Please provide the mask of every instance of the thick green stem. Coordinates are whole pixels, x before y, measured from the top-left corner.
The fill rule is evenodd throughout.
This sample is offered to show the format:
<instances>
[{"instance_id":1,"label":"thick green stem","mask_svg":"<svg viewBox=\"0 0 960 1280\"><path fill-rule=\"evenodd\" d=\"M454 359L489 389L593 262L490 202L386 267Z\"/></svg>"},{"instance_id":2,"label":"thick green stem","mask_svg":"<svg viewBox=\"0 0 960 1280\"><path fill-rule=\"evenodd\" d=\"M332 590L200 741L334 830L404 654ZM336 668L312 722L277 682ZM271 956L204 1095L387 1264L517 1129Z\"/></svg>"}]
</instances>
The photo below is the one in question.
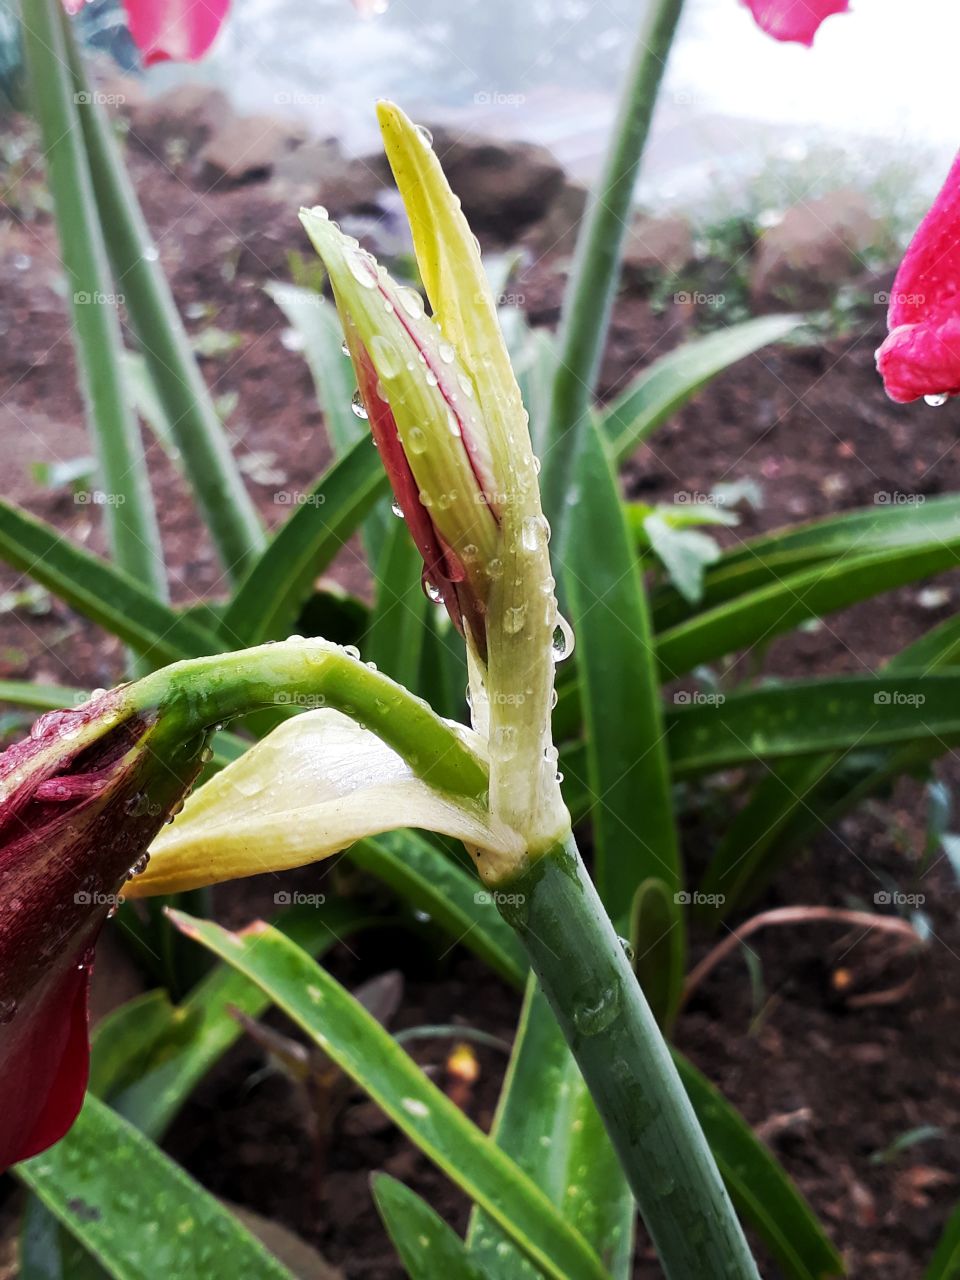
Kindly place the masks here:
<instances>
[{"instance_id":1,"label":"thick green stem","mask_svg":"<svg viewBox=\"0 0 960 1280\"><path fill-rule=\"evenodd\" d=\"M263 529L230 450L226 435L194 356L131 183L104 109L91 91L65 15L64 43L72 75L95 198L103 224L110 228L107 248L119 291L124 295L127 313L135 331L187 474L224 567L232 581L240 581L266 544Z\"/></svg>"},{"instance_id":2,"label":"thick green stem","mask_svg":"<svg viewBox=\"0 0 960 1280\"><path fill-rule=\"evenodd\" d=\"M158 707L163 715L179 712L191 723L214 724L263 707L301 708L332 707L364 725L400 754L415 772L429 784L450 794L480 800L488 789L487 767L455 728L434 713L428 704L339 646L320 640L294 640L173 664L129 686L138 707Z\"/></svg>"},{"instance_id":3,"label":"thick green stem","mask_svg":"<svg viewBox=\"0 0 960 1280\"><path fill-rule=\"evenodd\" d=\"M22 15L23 42L34 110L40 127L71 305L74 340L88 416L96 442L103 488L104 513L112 555L117 564L163 600L167 592L162 552L139 428L125 392L121 359L122 345L116 297L113 291L102 227L97 212L77 113L86 107L77 97L66 59L58 0L24 0Z\"/></svg>"},{"instance_id":4,"label":"thick green stem","mask_svg":"<svg viewBox=\"0 0 960 1280\"><path fill-rule=\"evenodd\" d=\"M495 898L504 917L516 929L605 1124L669 1280L759 1280L759 1275L710 1151L664 1041L637 982L628 959L571 839L535 862L520 877L499 886Z\"/></svg>"},{"instance_id":5,"label":"thick green stem","mask_svg":"<svg viewBox=\"0 0 960 1280\"><path fill-rule=\"evenodd\" d=\"M544 449L542 485L543 506L556 535L562 532L565 499L582 431L589 413L618 280L623 240L627 229L630 207L663 73L682 9L683 0L648 0L603 169L582 225L570 280L566 291L560 328L558 358L553 380Z\"/></svg>"}]
</instances>

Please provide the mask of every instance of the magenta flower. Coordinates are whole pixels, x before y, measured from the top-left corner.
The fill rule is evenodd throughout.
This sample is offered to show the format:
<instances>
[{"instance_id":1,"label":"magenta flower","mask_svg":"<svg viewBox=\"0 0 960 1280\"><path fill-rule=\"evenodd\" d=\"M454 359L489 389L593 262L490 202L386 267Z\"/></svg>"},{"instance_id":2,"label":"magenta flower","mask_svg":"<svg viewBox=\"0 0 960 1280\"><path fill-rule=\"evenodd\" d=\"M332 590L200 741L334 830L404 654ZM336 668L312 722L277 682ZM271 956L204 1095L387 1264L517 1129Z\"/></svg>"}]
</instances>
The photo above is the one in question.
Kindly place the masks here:
<instances>
[{"instance_id":1,"label":"magenta flower","mask_svg":"<svg viewBox=\"0 0 960 1280\"><path fill-rule=\"evenodd\" d=\"M821 24L828 16L849 11L849 0L742 0L748 5L757 24L765 32L780 41L801 43L810 47Z\"/></svg>"},{"instance_id":2,"label":"magenta flower","mask_svg":"<svg viewBox=\"0 0 960 1280\"><path fill-rule=\"evenodd\" d=\"M200 768L204 734L185 732L181 717L179 740L166 727L175 718L139 706L127 687L101 695L75 710L51 711L35 722L30 737L0 753L0 1097L0 1169L45 1149L66 1132L80 1108L88 1075L87 995L95 940L123 885L172 809L179 803Z\"/></svg>"},{"instance_id":3,"label":"magenta flower","mask_svg":"<svg viewBox=\"0 0 960 1280\"><path fill-rule=\"evenodd\" d=\"M130 34L147 65L167 60L194 61L202 57L210 47L226 16L230 0L191 0L185 3L181 0L124 0ZM66 11L71 14L79 12L86 0L64 0Z\"/></svg>"},{"instance_id":4,"label":"magenta flower","mask_svg":"<svg viewBox=\"0 0 960 1280\"><path fill-rule=\"evenodd\" d=\"M960 393L960 170L960 158L958 154L938 196L913 237L895 277L888 308L888 336L877 352L877 365L887 393L894 401L906 403L923 396L938 404L946 396Z\"/></svg>"}]
</instances>

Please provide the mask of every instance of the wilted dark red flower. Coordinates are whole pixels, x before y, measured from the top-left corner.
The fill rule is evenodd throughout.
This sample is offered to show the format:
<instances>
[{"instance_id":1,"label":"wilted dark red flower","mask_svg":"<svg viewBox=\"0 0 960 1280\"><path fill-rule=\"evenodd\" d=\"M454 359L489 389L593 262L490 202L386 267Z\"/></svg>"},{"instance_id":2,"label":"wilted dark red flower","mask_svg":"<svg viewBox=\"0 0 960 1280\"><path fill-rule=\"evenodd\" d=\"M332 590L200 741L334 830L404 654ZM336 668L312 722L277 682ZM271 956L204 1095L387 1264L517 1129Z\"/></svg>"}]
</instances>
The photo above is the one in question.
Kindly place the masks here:
<instances>
[{"instance_id":1,"label":"wilted dark red flower","mask_svg":"<svg viewBox=\"0 0 960 1280\"><path fill-rule=\"evenodd\" d=\"M173 735L165 715L138 707L128 687L103 694L75 709L49 712L36 722L29 737L0 753L0 1095L0 1169L42 1150L63 1136L81 1106L88 1073L87 996L94 944L100 927L117 902L119 891L168 815L178 805L200 768L204 734Z\"/></svg>"}]
</instances>

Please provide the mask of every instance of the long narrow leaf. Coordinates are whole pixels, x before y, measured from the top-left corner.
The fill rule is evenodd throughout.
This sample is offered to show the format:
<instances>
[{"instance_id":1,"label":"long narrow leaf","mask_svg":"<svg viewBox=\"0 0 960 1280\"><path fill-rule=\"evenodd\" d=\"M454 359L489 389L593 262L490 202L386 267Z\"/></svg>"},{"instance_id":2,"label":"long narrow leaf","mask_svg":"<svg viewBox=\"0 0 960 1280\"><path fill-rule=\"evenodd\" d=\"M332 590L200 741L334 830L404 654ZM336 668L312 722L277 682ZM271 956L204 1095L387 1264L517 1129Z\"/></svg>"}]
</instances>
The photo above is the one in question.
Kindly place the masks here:
<instances>
[{"instance_id":1,"label":"long narrow leaf","mask_svg":"<svg viewBox=\"0 0 960 1280\"><path fill-rule=\"evenodd\" d=\"M68 31L66 42L74 90L83 105L80 116L94 192L104 226L108 227L107 249L149 372L183 462L183 466L229 578L239 580L265 541L257 513L236 466L222 425L192 351L134 191L120 155L106 113L89 86L73 37Z\"/></svg>"},{"instance_id":2,"label":"long narrow leaf","mask_svg":"<svg viewBox=\"0 0 960 1280\"><path fill-rule=\"evenodd\" d=\"M75 1125L61 1141L42 1154L15 1167L16 1174L115 1280L166 1280L171 1276L249 1275L261 1280L294 1280L290 1272L259 1243L239 1221L155 1145L108 1107L89 1094Z\"/></svg>"},{"instance_id":3,"label":"long narrow leaf","mask_svg":"<svg viewBox=\"0 0 960 1280\"><path fill-rule=\"evenodd\" d=\"M599 425L615 459L622 461L711 379L724 369L765 346L783 339L802 323L801 316L775 315L751 319L685 343L652 363L611 403L600 412Z\"/></svg>"},{"instance_id":4,"label":"long narrow leaf","mask_svg":"<svg viewBox=\"0 0 960 1280\"><path fill-rule=\"evenodd\" d=\"M421 686L423 643L426 630L425 621L428 610L434 607L428 600L421 586L422 557L402 521L396 520L387 530L382 546L382 553L375 570L376 598L364 644L364 655L383 671L414 692L422 694L426 692Z\"/></svg>"},{"instance_id":5,"label":"long narrow leaf","mask_svg":"<svg viewBox=\"0 0 960 1280\"><path fill-rule=\"evenodd\" d=\"M0 498L0 558L29 576L71 607L129 645L155 666L184 658L219 652L225 647L215 635L158 600L135 579L69 541L59 531Z\"/></svg>"},{"instance_id":6,"label":"long narrow leaf","mask_svg":"<svg viewBox=\"0 0 960 1280\"><path fill-rule=\"evenodd\" d=\"M467 1194L483 1206L521 1245L527 1254L557 1280L600 1280L605 1273L596 1255L556 1212L546 1197L424 1074L371 1015L330 976L287 939L267 926L258 926L241 934L231 934L212 923L178 915L173 917L182 929L259 985L344 1071L360 1084L396 1125Z\"/></svg>"},{"instance_id":7,"label":"long narrow leaf","mask_svg":"<svg viewBox=\"0 0 960 1280\"><path fill-rule=\"evenodd\" d=\"M595 855L594 874L601 897L614 920L625 926L636 890L648 877L660 878L673 894L681 888L681 871L673 811L660 690L644 585L630 543L611 463L596 429L587 431L576 473L578 499L568 517L570 537L564 579L577 645L578 668L586 732L589 785L596 799L592 811ZM679 995L682 967L666 980L674 1002ZM682 916L676 909L673 928L683 931ZM682 960L682 946L673 953Z\"/></svg>"},{"instance_id":8,"label":"long narrow leaf","mask_svg":"<svg viewBox=\"0 0 960 1280\"><path fill-rule=\"evenodd\" d=\"M952 1214L942 1235L932 1260L924 1276L924 1280L956 1280L960 1275L960 1206Z\"/></svg>"},{"instance_id":9,"label":"long narrow leaf","mask_svg":"<svg viewBox=\"0 0 960 1280\"><path fill-rule=\"evenodd\" d=\"M483 1280L491 1274L471 1261L461 1238L415 1193L398 1181L384 1174L375 1174L371 1181L373 1196L382 1219L411 1280Z\"/></svg>"},{"instance_id":10,"label":"long narrow leaf","mask_svg":"<svg viewBox=\"0 0 960 1280\"><path fill-rule=\"evenodd\" d=\"M377 455L366 440L360 440L330 466L276 534L262 555L253 563L224 616L221 630L231 644L251 645L286 636L318 575L329 565L378 496L387 490L387 478Z\"/></svg>"},{"instance_id":11,"label":"long narrow leaf","mask_svg":"<svg viewBox=\"0 0 960 1280\"><path fill-rule=\"evenodd\" d=\"M76 94L67 61L68 32L64 14L56 0L26 0L22 8L23 49L30 76L34 110L40 126L58 228L61 258L67 277L75 346L90 427L96 443L104 500L104 515L112 557L119 567L141 582L149 593L164 600L167 592L164 562L140 431L125 391L116 291L109 269L103 229L98 216L80 122L93 100Z\"/></svg>"}]
</instances>

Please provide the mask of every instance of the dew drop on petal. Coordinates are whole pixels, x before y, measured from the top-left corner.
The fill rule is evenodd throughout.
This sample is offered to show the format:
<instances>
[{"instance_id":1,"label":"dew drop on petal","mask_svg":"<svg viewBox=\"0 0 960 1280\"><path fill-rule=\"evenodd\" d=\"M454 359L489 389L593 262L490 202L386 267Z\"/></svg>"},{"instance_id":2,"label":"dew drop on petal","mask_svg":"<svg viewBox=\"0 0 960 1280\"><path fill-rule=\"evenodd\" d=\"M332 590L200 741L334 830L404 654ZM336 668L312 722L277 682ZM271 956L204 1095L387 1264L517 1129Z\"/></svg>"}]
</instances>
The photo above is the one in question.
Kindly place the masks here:
<instances>
[{"instance_id":1,"label":"dew drop on petal","mask_svg":"<svg viewBox=\"0 0 960 1280\"><path fill-rule=\"evenodd\" d=\"M923 398L926 405L930 407L941 407L946 403L949 397L947 392L926 394Z\"/></svg>"},{"instance_id":2,"label":"dew drop on petal","mask_svg":"<svg viewBox=\"0 0 960 1280\"><path fill-rule=\"evenodd\" d=\"M369 417L361 395L359 389L354 395L351 402L351 407L352 411L357 418L365 420Z\"/></svg>"},{"instance_id":3,"label":"dew drop on petal","mask_svg":"<svg viewBox=\"0 0 960 1280\"><path fill-rule=\"evenodd\" d=\"M552 644L553 657L555 662L563 661L572 654L575 644L575 637L569 623L558 613Z\"/></svg>"},{"instance_id":4,"label":"dew drop on petal","mask_svg":"<svg viewBox=\"0 0 960 1280\"><path fill-rule=\"evenodd\" d=\"M429 129L422 125L416 125L416 132L423 144L430 148L433 144L433 135Z\"/></svg>"},{"instance_id":5,"label":"dew drop on petal","mask_svg":"<svg viewBox=\"0 0 960 1280\"><path fill-rule=\"evenodd\" d=\"M452 363L455 358L455 351L453 347L449 342L441 341L438 347L438 353L441 360L445 363Z\"/></svg>"},{"instance_id":6,"label":"dew drop on petal","mask_svg":"<svg viewBox=\"0 0 960 1280\"><path fill-rule=\"evenodd\" d=\"M391 508L393 515L399 518L404 518L404 513L400 504L395 497L392 501Z\"/></svg>"},{"instance_id":7,"label":"dew drop on petal","mask_svg":"<svg viewBox=\"0 0 960 1280\"><path fill-rule=\"evenodd\" d=\"M425 311L423 299L417 291L411 288L403 286L397 290L397 296L405 312L413 319L419 319L423 317Z\"/></svg>"},{"instance_id":8,"label":"dew drop on petal","mask_svg":"<svg viewBox=\"0 0 960 1280\"><path fill-rule=\"evenodd\" d=\"M371 339L369 344L370 352L373 362L380 377L389 380L398 376L402 370L403 363L392 343L381 335L374 335Z\"/></svg>"}]
</instances>

